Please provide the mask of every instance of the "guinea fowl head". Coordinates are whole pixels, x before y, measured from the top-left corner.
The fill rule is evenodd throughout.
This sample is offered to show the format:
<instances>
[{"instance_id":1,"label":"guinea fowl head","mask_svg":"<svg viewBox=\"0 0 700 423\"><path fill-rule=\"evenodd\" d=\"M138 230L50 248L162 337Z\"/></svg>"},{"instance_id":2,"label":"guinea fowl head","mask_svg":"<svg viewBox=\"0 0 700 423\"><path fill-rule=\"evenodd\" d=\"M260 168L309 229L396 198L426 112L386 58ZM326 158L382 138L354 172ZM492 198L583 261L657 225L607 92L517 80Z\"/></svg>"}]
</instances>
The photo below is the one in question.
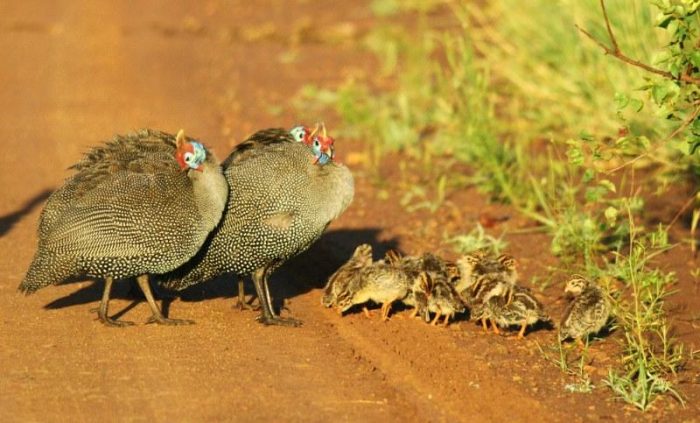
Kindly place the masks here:
<instances>
[{"instance_id":1,"label":"guinea fowl head","mask_svg":"<svg viewBox=\"0 0 700 423\"><path fill-rule=\"evenodd\" d=\"M311 136L312 132L310 128L306 126L302 125L298 125L293 127L289 132L292 137L296 142L300 142L306 144L304 145L311 146Z\"/></svg>"},{"instance_id":2,"label":"guinea fowl head","mask_svg":"<svg viewBox=\"0 0 700 423\"><path fill-rule=\"evenodd\" d=\"M321 123L319 132L319 123L309 135L310 141L310 146L315 157L314 164L324 165L332 161L335 157L334 150L334 138L328 135L326 128L324 123Z\"/></svg>"},{"instance_id":3,"label":"guinea fowl head","mask_svg":"<svg viewBox=\"0 0 700 423\"><path fill-rule=\"evenodd\" d=\"M190 169L199 171L203 171L202 166L206 158L206 151L203 145L195 141L188 141L185 139L184 130L181 129L176 136L176 150L175 157L182 171Z\"/></svg>"}]
</instances>

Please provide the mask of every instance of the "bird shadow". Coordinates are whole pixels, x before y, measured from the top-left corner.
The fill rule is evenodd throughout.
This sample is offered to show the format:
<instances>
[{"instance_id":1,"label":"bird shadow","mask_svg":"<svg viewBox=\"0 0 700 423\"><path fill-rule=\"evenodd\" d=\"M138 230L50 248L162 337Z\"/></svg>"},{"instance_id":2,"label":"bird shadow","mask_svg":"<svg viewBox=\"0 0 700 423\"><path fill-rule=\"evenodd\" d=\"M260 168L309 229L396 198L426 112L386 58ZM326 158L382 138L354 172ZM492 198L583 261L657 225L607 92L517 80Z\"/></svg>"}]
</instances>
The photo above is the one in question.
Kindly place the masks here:
<instances>
[{"instance_id":1,"label":"bird shadow","mask_svg":"<svg viewBox=\"0 0 700 423\"><path fill-rule=\"evenodd\" d=\"M36 207L45 201L51 194L53 190L44 190L30 199L19 209L0 218L0 237L1 237L11 230L14 225L24 216L28 214Z\"/></svg>"},{"instance_id":2,"label":"bird shadow","mask_svg":"<svg viewBox=\"0 0 700 423\"><path fill-rule=\"evenodd\" d=\"M398 242L395 238L380 241L378 237L382 230L377 228L343 229L328 231L305 252L290 260L271 276L270 285L272 297L276 299L274 306L278 309L283 305L283 300L295 297L314 289L323 287L328 277L350 257L357 245L364 243L372 245L375 258L380 258L390 249L397 250ZM216 298L228 298L237 295L237 279L232 275L223 275L214 279L198 284L176 293L163 290L152 281L151 286L157 299L162 299L163 312L165 316L173 299L171 294L178 295L183 302L196 302ZM104 287L104 281L96 280L63 297L57 299L45 305L44 309L58 309L100 301ZM110 298L134 300L127 308L116 313L117 318L144 299L133 279L125 279L114 282ZM246 280L245 289L246 293L255 293L252 282ZM84 282L86 278L72 278L62 283Z\"/></svg>"},{"instance_id":3,"label":"bird shadow","mask_svg":"<svg viewBox=\"0 0 700 423\"><path fill-rule=\"evenodd\" d=\"M104 288L104 281L99 279L86 281L90 283L67 295L44 305L44 309L58 309L100 301ZM134 279L130 278L131 279L115 280L109 299L119 299L132 300L134 303L118 313L119 315L133 307L140 302L146 300ZM152 290L156 299L163 299L164 301L168 299L154 285L151 281ZM70 278L61 284L67 284L81 282L86 282L85 278Z\"/></svg>"},{"instance_id":4,"label":"bird shadow","mask_svg":"<svg viewBox=\"0 0 700 423\"><path fill-rule=\"evenodd\" d=\"M364 243L370 244L373 248L373 254L375 259L381 258L388 250L398 250L398 241L395 237L384 241L378 238L383 229L377 228L365 228L361 229L341 229L328 231L305 252L291 259L273 273L270 279L270 286L271 294L275 302L274 307L278 309L282 306L283 300L292 298L318 288L322 288L332 273L349 259L357 246ZM201 301L207 299L223 297L232 297L238 293L237 280L234 275L223 275L210 281L195 285L180 292L180 298L184 301ZM252 281L246 279L244 288L247 293L255 293Z\"/></svg>"}]
</instances>

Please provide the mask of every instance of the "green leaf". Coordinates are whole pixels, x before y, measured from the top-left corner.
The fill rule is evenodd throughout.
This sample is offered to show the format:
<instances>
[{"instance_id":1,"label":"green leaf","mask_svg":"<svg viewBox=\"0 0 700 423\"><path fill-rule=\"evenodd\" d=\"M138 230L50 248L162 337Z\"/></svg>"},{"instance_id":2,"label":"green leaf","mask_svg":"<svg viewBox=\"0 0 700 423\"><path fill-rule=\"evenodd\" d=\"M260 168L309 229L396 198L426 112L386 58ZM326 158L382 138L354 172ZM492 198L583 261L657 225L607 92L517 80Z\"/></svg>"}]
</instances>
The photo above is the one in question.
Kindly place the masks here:
<instances>
[{"instance_id":1,"label":"green leaf","mask_svg":"<svg viewBox=\"0 0 700 423\"><path fill-rule=\"evenodd\" d=\"M569 163L576 166L581 166L584 162L584 157L581 149L577 146L570 146L566 153L568 158Z\"/></svg>"},{"instance_id":2,"label":"green leaf","mask_svg":"<svg viewBox=\"0 0 700 423\"><path fill-rule=\"evenodd\" d=\"M599 180L599 185L603 186L604 187L609 191L613 193L616 193L616 187L612 181L605 179L600 181Z\"/></svg>"},{"instance_id":3,"label":"green leaf","mask_svg":"<svg viewBox=\"0 0 700 423\"><path fill-rule=\"evenodd\" d=\"M657 105L662 105L668 100L678 95L680 88L674 81L664 80L652 86L652 96Z\"/></svg>"},{"instance_id":4,"label":"green leaf","mask_svg":"<svg viewBox=\"0 0 700 423\"><path fill-rule=\"evenodd\" d=\"M591 187L586 189L585 194L585 198L587 203L593 203L597 202L602 198L603 198L608 191L606 188L599 186Z\"/></svg>"},{"instance_id":5,"label":"green leaf","mask_svg":"<svg viewBox=\"0 0 700 423\"><path fill-rule=\"evenodd\" d=\"M689 147L689 154L692 155L700 148L700 136L693 135L688 139Z\"/></svg>"},{"instance_id":6,"label":"green leaf","mask_svg":"<svg viewBox=\"0 0 700 423\"><path fill-rule=\"evenodd\" d=\"M596 173L595 170L588 168L590 169L586 169L582 176L582 181L583 183L587 183L594 179Z\"/></svg>"},{"instance_id":7,"label":"green leaf","mask_svg":"<svg viewBox=\"0 0 700 423\"><path fill-rule=\"evenodd\" d=\"M616 92L614 95L614 99L616 106L618 110L623 110L630 102L630 97L620 92Z\"/></svg>"},{"instance_id":8,"label":"green leaf","mask_svg":"<svg viewBox=\"0 0 700 423\"><path fill-rule=\"evenodd\" d=\"M610 226L614 225L616 221L619 214L619 212L615 207L611 206L605 210L604 215L607 221Z\"/></svg>"},{"instance_id":9,"label":"green leaf","mask_svg":"<svg viewBox=\"0 0 700 423\"><path fill-rule=\"evenodd\" d=\"M666 29L671 21L674 19L672 16L666 16L664 19L659 22L658 27Z\"/></svg>"},{"instance_id":10,"label":"green leaf","mask_svg":"<svg viewBox=\"0 0 700 423\"><path fill-rule=\"evenodd\" d=\"M643 108L644 106L644 102L638 99L634 98L630 98L630 106L634 111L636 113L640 112Z\"/></svg>"},{"instance_id":11,"label":"green leaf","mask_svg":"<svg viewBox=\"0 0 700 423\"><path fill-rule=\"evenodd\" d=\"M700 51L696 50L691 52L690 52L688 57L693 66L697 68L700 68Z\"/></svg>"},{"instance_id":12,"label":"green leaf","mask_svg":"<svg viewBox=\"0 0 700 423\"><path fill-rule=\"evenodd\" d=\"M595 139L594 135L585 131L581 131L579 134L579 137L584 141L590 142L595 140Z\"/></svg>"}]
</instances>

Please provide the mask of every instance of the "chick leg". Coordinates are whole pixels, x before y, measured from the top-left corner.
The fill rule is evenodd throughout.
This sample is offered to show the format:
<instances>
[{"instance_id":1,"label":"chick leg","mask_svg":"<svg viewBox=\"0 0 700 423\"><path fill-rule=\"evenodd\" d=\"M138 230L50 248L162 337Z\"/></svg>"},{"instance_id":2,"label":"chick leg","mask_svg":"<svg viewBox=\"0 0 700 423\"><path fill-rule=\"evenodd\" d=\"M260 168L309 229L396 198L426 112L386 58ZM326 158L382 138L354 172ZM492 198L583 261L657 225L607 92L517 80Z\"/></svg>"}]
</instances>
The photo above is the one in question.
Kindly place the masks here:
<instances>
[{"instance_id":1,"label":"chick leg","mask_svg":"<svg viewBox=\"0 0 700 423\"><path fill-rule=\"evenodd\" d=\"M484 332L488 332L488 328L487 319L484 317L483 317L480 319L481 321L482 328Z\"/></svg>"},{"instance_id":2,"label":"chick leg","mask_svg":"<svg viewBox=\"0 0 700 423\"><path fill-rule=\"evenodd\" d=\"M451 317L453 317L453 315L451 314L447 314L444 316L443 327L447 327L449 323Z\"/></svg>"},{"instance_id":3,"label":"chick leg","mask_svg":"<svg viewBox=\"0 0 700 423\"><path fill-rule=\"evenodd\" d=\"M434 326L436 325L438 321L441 316L441 314L440 312L436 312L434 319L432 320L430 324Z\"/></svg>"},{"instance_id":4,"label":"chick leg","mask_svg":"<svg viewBox=\"0 0 700 423\"><path fill-rule=\"evenodd\" d=\"M362 310L366 318L371 319L372 317L372 316L369 310L366 306L363 306Z\"/></svg>"},{"instance_id":5,"label":"chick leg","mask_svg":"<svg viewBox=\"0 0 700 423\"><path fill-rule=\"evenodd\" d=\"M517 336L519 339L523 339L524 338L527 325L527 322L523 321L525 322L522 322L521 328Z\"/></svg>"},{"instance_id":6,"label":"chick leg","mask_svg":"<svg viewBox=\"0 0 700 423\"><path fill-rule=\"evenodd\" d=\"M113 279L112 277L105 277L105 285L101 302L98 311L98 319L104 324L111 327L122 327L135 324L133 322L127 321L118 321L109 317L108 316L108 307Z\"/></svg>"},{"instance_id":7,"label":"chick leg","mask_svg":"<svg viewBox=\"0 0 700 423\"><path fill-rule=\"evenodd\" d=\"M393 302L389 302L382 305L382 307L384 311L382 316L382 320L384 321L388 320L389 315L392 307Z\"/></svg>"},{"instance_id":8,"label":"chick leg","mask_svg":"<svg viewBox=\"0 0 700 423\"><path fill-rule=\"evenodd\" d=\"M148 319L146 323L155 323L169 325L176 325L193 324L195 321L183 319L171 319L164 317L155 302L149 283L147 275L141 275L136 278L139 285L144 294L145 297L152 312L152 316Z\"/></svg>"},{"instance_id":9,"label":"chick leg","mask_svg":"<svg viewBox=\"0 0 700 423\"><path fill-rule=\"evenodd\" d=\"M415 318L417 316L418 312L418 308L416 305L416 308L415 306L409 316L411 318Z\"/></svg>"},{"instance_id":10,"label":"chick leg","mask_svg":"<svg viewBox=\"0 0 700 423\"><path fill-rule=\"evenodd\" d=\"M500 330L498 329L498 325L493 321L491 319L490 323L491 322L492 329L494 333L494 334L499 335L501 334Z\"/></svg>"}]
</instances>

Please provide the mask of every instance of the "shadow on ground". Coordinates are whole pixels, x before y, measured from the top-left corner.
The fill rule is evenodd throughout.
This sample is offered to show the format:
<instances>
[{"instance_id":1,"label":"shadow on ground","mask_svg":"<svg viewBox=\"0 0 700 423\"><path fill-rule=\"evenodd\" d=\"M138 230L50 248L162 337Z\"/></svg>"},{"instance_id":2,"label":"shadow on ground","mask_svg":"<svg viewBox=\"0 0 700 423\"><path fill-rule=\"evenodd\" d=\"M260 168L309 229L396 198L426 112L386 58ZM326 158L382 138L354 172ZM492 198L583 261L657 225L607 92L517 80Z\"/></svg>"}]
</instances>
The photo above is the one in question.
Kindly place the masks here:
<instances>
[{"instance_id":1,"label":"shadow on ground","mask_svg":"<svg viewBox=\"0 0 700 423\"><path fill-rule=\"evenodd\" d=\"M31 212L36 207L45 201L49 197L53 190L45 190L36 195L28 201L27 201L23 207L16 211L1 217L0 218L0 237L1 237L11 230L14 225L23 217Z\"/></svg>"},{"instance_id":2,"label":"shadow on ground","mask_svg":"<svg viewBox=\"0 0 700 423\"><path fill-rule=\"evenodd\" d=\"M272 295L275 300L274 308L279 309L285 299L292 298L314 289L323 287L329 276L351 256L356 246L363 243L367 243L373 246L375 260L381 258L389 249L397 249L398 243L396 239L379 241L378 237L381 232L379 228L333 230L326 233L308 250L288 262L272 275L270 285ZM170 304L175 296L179 296L183 302L196 302L208 299L233 297L237 295L237 280L234 275L223 275L218 278L195 285L177 293L162 290L152 284L156 298L161 298L163 311L166 316ZM100 301L104 285L103 281L98 280L66 296L57 299L45 305L45 309L57 309ZM144 298L132 278L115 282L110 298L132 299L136 302L125 310L119 311L117 317L127 311ZM255 292L251 281L246 281L245 291L250 294ZM85 280L85 278L76 278L65 282L72 283Z\"/></svg>"},{"instance_id":3,"label":"shadow on ground","mask_svg":"<svg viewBox=\"0 0 700 423\"><path fill-rule=\"evenodd\" d=\"M359 244L366 243L372 245L375 259L380 259L389 249L398 249L398 240L394 238L387 240L378 240L382 230L378 228L355 229L331 230L326 233L305 252L290 260L271 276L270 283L271 294L275 300L275 308L279 308L283 299L289 299L305 293L313 289L322 288L330 275L351 256L354 250ZM183 301L199 301L212 298L225 297L232 297L237 295L237 280L234 275L224 275L210 281L193 286L182 291L179 295ZM252 281L247 278L245 287L246 293L255 293Z\"/></svg>"}]
</instances>

